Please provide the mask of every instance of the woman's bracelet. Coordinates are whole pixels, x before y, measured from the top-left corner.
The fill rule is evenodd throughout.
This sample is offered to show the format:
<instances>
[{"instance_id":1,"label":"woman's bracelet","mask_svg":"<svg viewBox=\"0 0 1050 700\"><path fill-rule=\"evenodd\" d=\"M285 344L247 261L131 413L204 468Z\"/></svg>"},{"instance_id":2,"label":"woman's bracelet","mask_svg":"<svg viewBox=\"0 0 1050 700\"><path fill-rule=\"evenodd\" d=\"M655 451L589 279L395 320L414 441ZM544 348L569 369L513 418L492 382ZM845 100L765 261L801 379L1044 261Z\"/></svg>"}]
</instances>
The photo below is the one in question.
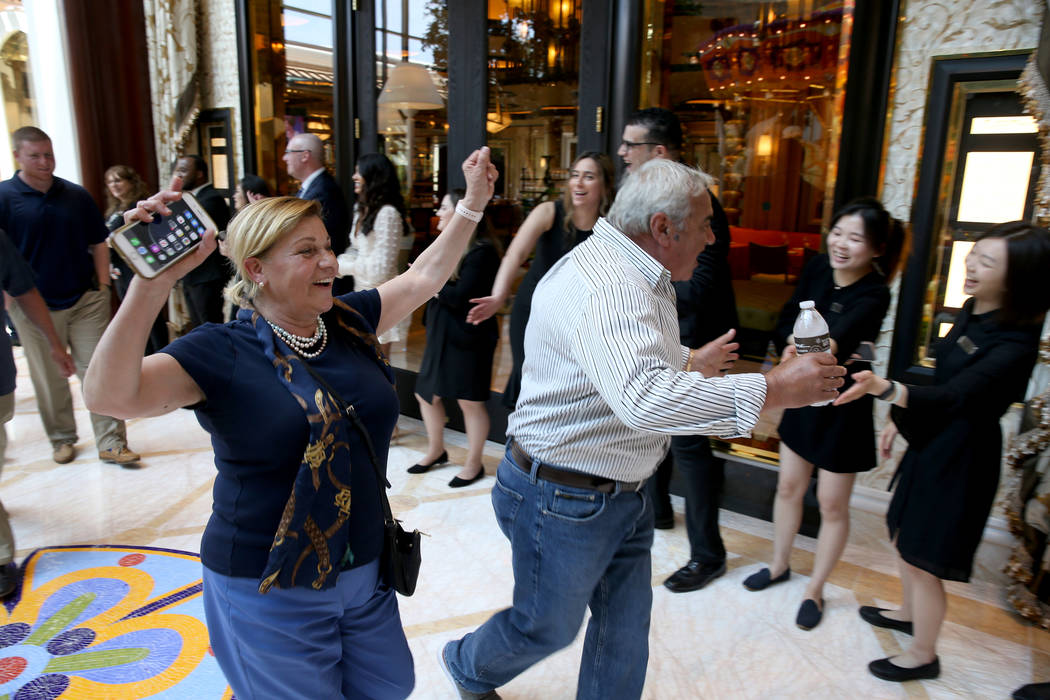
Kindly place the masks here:
<instances>
[{"instance_id":1,"label":"woman's bracelet","mask_svg":"<svg viewBox=\"0 0 1050 700\"><path fill-rule=\"evenodd\" d=\"M875 397L880 400L892 402L896 399L899 392L899 384L895 381L890 381L890 386L883 392Z\"/></svg>"},{"instance_id":2,"label":"woman's bracelet","mask_svg":"<svg viewBox=\"0 0 1050 700\"><path fill-rule=\"evenodd\" d=\"M468 209L462 202L458 202L455 209L456 213L473 222L476 223L480 222L483 217L483 211L476 211Z\"/></svg>"}]
</instances>

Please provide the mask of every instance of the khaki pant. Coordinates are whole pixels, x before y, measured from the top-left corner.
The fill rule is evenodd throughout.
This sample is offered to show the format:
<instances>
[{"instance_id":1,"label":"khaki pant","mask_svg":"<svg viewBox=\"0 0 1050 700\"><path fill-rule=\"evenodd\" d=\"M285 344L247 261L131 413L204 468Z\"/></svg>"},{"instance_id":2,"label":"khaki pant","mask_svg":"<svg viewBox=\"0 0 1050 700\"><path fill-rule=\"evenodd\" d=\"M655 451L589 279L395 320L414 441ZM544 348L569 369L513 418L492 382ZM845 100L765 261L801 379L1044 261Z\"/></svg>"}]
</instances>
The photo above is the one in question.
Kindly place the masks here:
<instances>
[{"instance_id":1,"label":"khaki pant","mask_svg":"<svg viewBox=\"0 0 1050 700\"><path fill-rule=\"evenodd\" d=\"M15 549L13 536L9 522L9 517L1 502L0 505L0 565L6 564L13 561ZM1 472L5 459L7 442L6 423L12 419L14 411L14 392L0 396L0 470Z\"/></svg>"},{"instance_id":2,"label":"khaki pant","mask_svg":"<svg viewBox=\"0 0 1050 700\"><path fill-rule=\"evenodd\" d=\"M40 416L46 433L54 448L63 443L76 443L77 436L72 397L67 379L62 376L52 359L46 338L15 304L8 310L24 350L37 400ZM97 291L88 291L70 309L50 310L51 319L61 342L68 347L75 363L77 376L83 381L84 374L110 317L109 289L104 287ZM90 417L98 450L118 449L126 444L126 431L124 421L92 413Z\"/></svg>"}]
</instances>

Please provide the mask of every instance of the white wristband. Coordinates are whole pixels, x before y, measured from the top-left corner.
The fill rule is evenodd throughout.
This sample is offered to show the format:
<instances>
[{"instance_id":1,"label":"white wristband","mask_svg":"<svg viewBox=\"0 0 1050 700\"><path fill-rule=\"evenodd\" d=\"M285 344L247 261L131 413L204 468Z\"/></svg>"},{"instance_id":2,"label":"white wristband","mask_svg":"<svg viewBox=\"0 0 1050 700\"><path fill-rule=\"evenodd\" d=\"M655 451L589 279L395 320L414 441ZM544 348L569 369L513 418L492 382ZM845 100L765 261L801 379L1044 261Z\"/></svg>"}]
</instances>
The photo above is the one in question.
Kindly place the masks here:
<instances>
[{"instance_id":1,"label":"white wristband","mask_svg":"<svg viewBox=\"0 0 1050 700\"><path fill-rule=\"evenodd\" d=\"M455 209L456 213L473 222L476 223L480 222L483 217L483 211L474 211L467 208L460 202L458 202Z\"/></svg>"}]
</instances>

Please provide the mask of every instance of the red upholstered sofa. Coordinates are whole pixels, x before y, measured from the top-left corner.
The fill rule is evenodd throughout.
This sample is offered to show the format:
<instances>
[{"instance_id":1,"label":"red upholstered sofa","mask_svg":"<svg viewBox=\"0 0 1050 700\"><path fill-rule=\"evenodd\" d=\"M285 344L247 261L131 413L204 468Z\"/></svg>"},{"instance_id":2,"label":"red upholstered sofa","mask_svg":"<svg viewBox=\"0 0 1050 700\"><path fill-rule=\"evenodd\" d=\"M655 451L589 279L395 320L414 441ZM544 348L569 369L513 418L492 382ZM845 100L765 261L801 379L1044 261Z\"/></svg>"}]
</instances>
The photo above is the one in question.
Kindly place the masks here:
<instances>
[{"instance_id":1,"label":"red upholstered sofa","mask_svg":"<svg viewBox=\"0 0 1050 700\"><path fill-rule=\"evenodd\" d=\"M788 267L786 273L792 281L796 280L805 260L805 248L818 252L821 247L821 235L814 233L791 232L771 230L762 230L731 226L731 244L729 259L733 279L750 279L750 263L749 242L766 246L788 246Z\"/></svg>"}]
</instances>

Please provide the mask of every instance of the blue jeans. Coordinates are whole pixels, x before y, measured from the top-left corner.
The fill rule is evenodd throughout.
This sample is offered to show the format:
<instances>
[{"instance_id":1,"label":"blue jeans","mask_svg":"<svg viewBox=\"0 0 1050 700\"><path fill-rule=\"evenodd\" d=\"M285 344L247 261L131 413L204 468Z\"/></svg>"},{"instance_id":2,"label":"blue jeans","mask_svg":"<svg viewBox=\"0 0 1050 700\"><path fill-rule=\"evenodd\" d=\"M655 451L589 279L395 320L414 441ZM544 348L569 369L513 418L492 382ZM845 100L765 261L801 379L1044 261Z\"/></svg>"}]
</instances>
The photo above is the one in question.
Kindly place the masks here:
<instances>
[{"instance_id":1,"label":"blue jeans","mask_svg":"<svg viewBox=\"0 0 1050 700\"><path fill-rule=\"evenodd\" d=\"M400 620L395 592L379 578L378 561L340 573L335 587L319 591L307 588L274 589L260 595L257 579L225 576L203 567L203 599L212 650L238 700L285 698L339 698L404 699L414 687L413 660Z\"/></svg>"},{"instance_id":2,"label":"blue jeans","mask_svg":"<svg viewBox=\"0 0 1050 700\"><path fill-rule=\"evenodd\" d=\"M446 646L445 659L451 674L462 687L473 692L486 692L506 683L537 662L573 642L589 606L592 615L587 628L578 682L577 699L640 698L646 673L652 592L650 550L653 540L653 513L644 492L615 492L611 494L560 485L536 477L537 462L528 475L513 462L509 449L499 467L491 498L499 526L511 543L514 579L513 606L494 615L476 631Z\"/></svg>"}]
</instances>

